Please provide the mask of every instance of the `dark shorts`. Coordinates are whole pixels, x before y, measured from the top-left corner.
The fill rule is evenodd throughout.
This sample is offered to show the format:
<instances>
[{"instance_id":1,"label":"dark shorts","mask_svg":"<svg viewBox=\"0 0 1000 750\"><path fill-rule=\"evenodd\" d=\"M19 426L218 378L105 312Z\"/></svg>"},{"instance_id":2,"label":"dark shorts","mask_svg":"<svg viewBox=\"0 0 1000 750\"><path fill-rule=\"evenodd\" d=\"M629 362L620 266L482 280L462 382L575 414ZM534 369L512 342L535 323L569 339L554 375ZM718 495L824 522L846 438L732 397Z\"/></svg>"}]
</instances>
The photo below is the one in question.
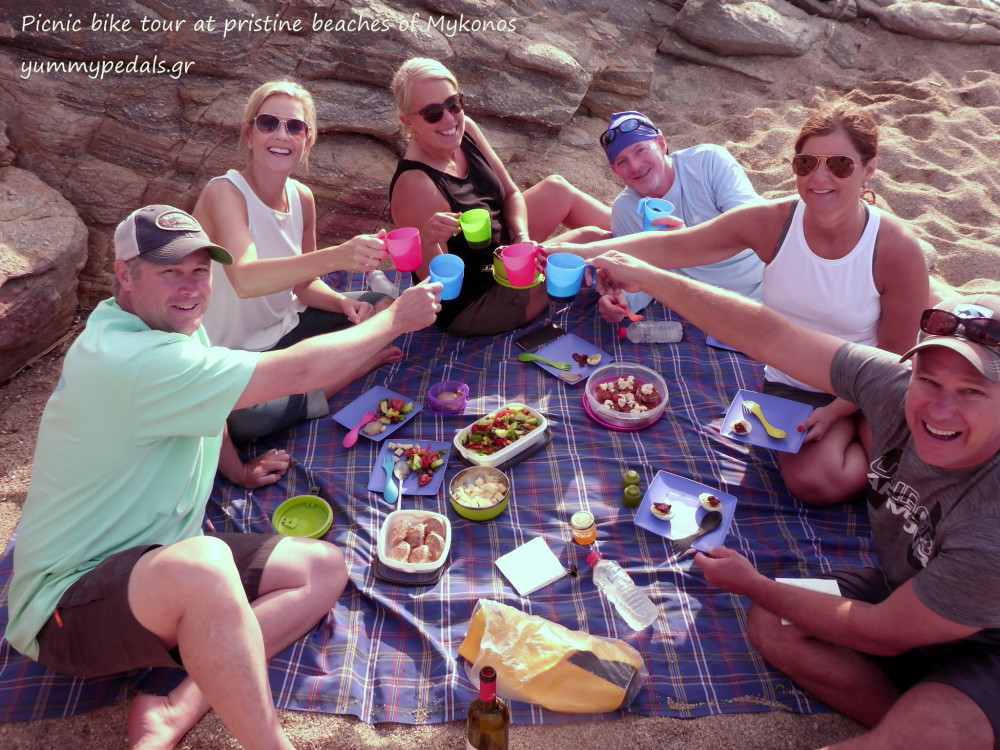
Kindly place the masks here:
<instances>
[{"instance_id":1,"label":"dark shorts","mask_svg":"<svg viewBox=\"0 0 1000 750\"><path fill-rule=\"evenodd\" d=\"M155 635L137 621L128 603L128 584L132 569L141 556L161 545L149 545L129 549L109 557L71 586L60 599L56 612L45 624L37 637L40 650L38 662L58 672L75 677L97 677L150 667L182 667L179 650L166 648ZM231 549L248 601L256 600L264 567L275 546L283 538L276 535L226 533L213 535L227 544Z\"/></svg>"},{"instance_id":2,"label":"dark shorts","mask_svg":"<svg viewBox=\"0 0 1000 750\"><path fill-rule=\"evenodd\" d=\"M765 380L761 391L765 394L787 399L812 406L815 409L832 403L836 397L829 393L808 391L782 383L777 383Z\"/></svg>"},{"instance_id":3,"label":"dark shorts","mask_svg":"<svg viewBox=\"0 0 1000 750\"><path fill-rule=\"evenodd\" d=\"M528 322L528 312L533 295L544 294L544 285L530 289L515 289L495 283L485 294L466 307L446 328L447 332L459 336L478 336L491 335L513 330L522 326Z\"/></svg>"},{"instance_id":4,"label":"dark shorts","mask_svg":"<svg viewBox=\"0 0 1000 750\"><path fill-rule=\"evenodd\" d=\"M236 442L246 442L293 426L308 419L315 419L329 414L329 406L323 389L317 389L304 394L295 394L234 411L227 420L230 437ZM345 329L353 325L343 313L309 308L299 314L298 324L276 343L272 350L284 349L314 336ZM375 305L383 299L388 299L387 295L369 291L346 293L348 297Z\"/></svg>"},{"instance_id":5,"label":"dark shorts","mask_svg":"<svg viewBox=\"0 0 1000 750\"><path fill-rule=\"evenodd\" d=\"M993 727L996 749L1000 750L1000 701L997 696L1000 683L1000 630L984 630L972 637L954 642L919 648L894 657L872 657L896 686L904 691L920 683L930 682L948 685L962 692L980 707ZM835 572L827 576L838 581L843 597L876 604L888 597L891 591L880 570L872 568Z\"/></svg>"}]
</instances>

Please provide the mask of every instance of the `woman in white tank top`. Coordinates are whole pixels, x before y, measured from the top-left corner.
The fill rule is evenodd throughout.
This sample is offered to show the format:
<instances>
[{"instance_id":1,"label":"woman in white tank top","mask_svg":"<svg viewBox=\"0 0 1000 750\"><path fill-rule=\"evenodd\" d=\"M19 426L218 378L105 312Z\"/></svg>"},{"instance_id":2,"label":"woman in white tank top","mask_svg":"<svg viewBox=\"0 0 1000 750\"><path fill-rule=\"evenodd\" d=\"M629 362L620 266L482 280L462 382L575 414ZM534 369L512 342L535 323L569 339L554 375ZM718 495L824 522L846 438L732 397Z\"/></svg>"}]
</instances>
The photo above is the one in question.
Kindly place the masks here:
<instances>
[{"instance_id":1,"label":"woman in white tank top","mask_svg":"<svg viewBox=\"0 0 1000 750\"><path fill-rule=\"evenodd\" d=\"M305 160L316 139L315 107L311 95L296 83L277 80L258 87L248 99L241 126L240 147L246 154L246 167L210 181L202 193L193 212L213 241L228 249L235 263L213 277L213 297L203 321L212 344L256 351L283 348L310 336L346 328L364 320L393 303L391 298L371 292L343 294L332 289L321 277L337 270L365 272L376 268L384 254L384 240L374 235L360 235L340 245L317 249L315 204L311 190L290 175ZM235 412L228 421L228 436L245 441L290 426L299 420L327 415L329 397L379 365L400 360L403 354L396 346L373 350L367 359L351 363L330 374L330 382L321 390ZM288 467L288 455L270 453L246 466L241 465L231 442L225 441L219 467L227 477L247 487L275 482Z\"/></svg>"},{"instance_id":2,"label":"woman in white tank top","mask_svg":"<svg viewBox=\"0 0 1000 750\"><path fill-rule=\"evenodd\" d=\"M842 105L811 115L797 138L793 163L798 199L772 200L737 208L701 225L669 232L649 232L568 250L588 256L611 249L622 251L662 268L679 268L722 261L750 246L764 262L763 302L803 325L902 354L912 345L918 332L919 316L930 300L928 272L918 240L901 220L861 201L875 202L868 183L877 168L878 127L870 115L855 105ZM829 505L858 497L867 484L869 433L867 424L855 417L856 407L826 394L804 391L793 383L777 386L788 376L768 370L765 388L818 407L798 429L808 431L805 444L797 454L779 453L779 463L788 488L802 501Z\"/></svg>"}]
</instances>

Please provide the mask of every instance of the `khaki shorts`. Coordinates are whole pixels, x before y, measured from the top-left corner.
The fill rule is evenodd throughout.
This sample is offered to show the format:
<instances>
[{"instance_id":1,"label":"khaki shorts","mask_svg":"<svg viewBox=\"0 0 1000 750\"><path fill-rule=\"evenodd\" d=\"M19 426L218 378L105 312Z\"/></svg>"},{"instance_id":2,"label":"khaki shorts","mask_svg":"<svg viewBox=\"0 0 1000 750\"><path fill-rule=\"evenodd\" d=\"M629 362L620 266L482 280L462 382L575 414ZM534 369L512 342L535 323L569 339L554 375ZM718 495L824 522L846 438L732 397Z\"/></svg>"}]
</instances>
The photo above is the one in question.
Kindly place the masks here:
<instances>
[{"instance_id":1,"label":"khaki shorts","mask_svg":"<svg viewBox=\"0 0 1000 750\"><path fill-rule=\"evenodd\" d=\"M71 586L61 598L57 607L36 638L40 649L38 661L53 670L73 677L95 677L152 667L183 667L178 649L167 649L156 636L137 621L127 601L128 582L133 568L141 556L162 545L149 545L128 549L109 557ZM256 600L264 567L275 546L283 537L275 535L225 533L212 535L226 543L231 549L248 601Z\"/></svg>"}]
</instances>

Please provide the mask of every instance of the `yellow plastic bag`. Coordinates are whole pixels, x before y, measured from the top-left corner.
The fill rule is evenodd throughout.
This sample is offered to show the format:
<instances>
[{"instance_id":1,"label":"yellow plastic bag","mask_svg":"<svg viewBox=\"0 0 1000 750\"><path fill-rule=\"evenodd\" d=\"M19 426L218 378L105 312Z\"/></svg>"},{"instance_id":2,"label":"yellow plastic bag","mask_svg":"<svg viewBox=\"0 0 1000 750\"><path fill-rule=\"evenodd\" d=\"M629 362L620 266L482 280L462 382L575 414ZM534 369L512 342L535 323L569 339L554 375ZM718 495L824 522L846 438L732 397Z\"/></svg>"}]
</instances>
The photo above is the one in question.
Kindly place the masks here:
<instances>
[{"instance_id":1,"label":"yellow plastic bag","mask_svg":"<svg viewBox=\"0 0 1000 750\"><path fill-rule=\"evenodd\" d=\"M467 662L467 673L475 685L481 666L492 665L498 672L498 693L505 698L533 703L555 711L574 713L604 713L628 707L649 676L639 652L622 641L597 637L584 632L574 631L540 617L526 614L514 608L494 601L481 599L477 604L465 639L459 648L459 653Z\"/></svg>"}]
</instances>

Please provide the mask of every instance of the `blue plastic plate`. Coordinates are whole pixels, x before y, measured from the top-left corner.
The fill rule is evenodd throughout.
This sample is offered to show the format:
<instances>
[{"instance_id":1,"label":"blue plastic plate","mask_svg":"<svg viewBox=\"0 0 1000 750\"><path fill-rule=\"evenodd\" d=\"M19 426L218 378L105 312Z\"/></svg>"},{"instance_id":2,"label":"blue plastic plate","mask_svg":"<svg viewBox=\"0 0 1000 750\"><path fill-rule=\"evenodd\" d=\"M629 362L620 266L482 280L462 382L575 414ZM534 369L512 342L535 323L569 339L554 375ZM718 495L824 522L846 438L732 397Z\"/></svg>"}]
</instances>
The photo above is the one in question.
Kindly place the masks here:
<instances>
[{"instance_id":1,"label":"blue plastic plate","mask_svg":"<svg viewBox=\"0 0 1000 750\"><path fill-rule=\"evenodd\" d=\"M614 361L614 357L601 350L591 343L573 334L568 333L543 347L533 353L556 362L564 362L572 365L572 369L568 371L559 370L537 360L531 363L571 385L578 385L584 383L595 370ZM601 360L599 364L593 366L587 365L580 365L571 357L574 353L590 355L601 354ZM566 375L577 375L581 376L579 380L566 379Z\"/></svg>"},{"instance_id":2,"label":"blue plastic plate","mask_svg":"<svg viewBox=\"0 0 1000 750\"><path fill-rule=\"evenodd\" d=\"M733 496L693 480L659 470L650 484L636 512L635 524L654 534L673 540L684 538L695 532L701 520L707 512L699 502L699 494L710 493L722 502L723 521L719 529L697 539L692 546L703 553L711 548L723 545L735 512L737 499ZM654 502L666 502L671 504L675 516L670 521L662 520L653 515L650 509Z\"/></svg>"},{"instance_id":3,"label":"blue plastic plate","mask_svg":"<svg viewBox=\"0 0 1000 750\"><path fill-rule=\"evenodd\" d=\"M421 488L418 483L419 472L412 472L403 479L403 495L435 495L439 490L446 472L453 446L451 442L442 442L402 439L397 439L390 442L419 445L424 448L428 448L430 452L439 450L443 452L441 456L445 463L433 472L433 478L431 482ZM371 473L367 487L370 492L384 493L386 479L386 473L382 466L382 460L390 451L387 444L382 446ZM398 480L392 480L398 484Z\"/></svg>"},{"instance_id":4,"label":"blue plastic plate","mask_svg":"<svg viewBox=\"0 0 1000 750\"><path fill-rule=\"evenodd\" d=\"M385 439L413 418L423 408L416 400L407 398L395 392L381 386L376 386L360 396L337 412L332 415L332 419L350 430L357 426L366 411L371 410L378 411L378 405L383 398L396 398L414 405L413 410L407 414L398 422L387 426L385 430L374 436L367 436L363 430L359 432L359 436L377 442Z\"/></svg>"},{"instance_id":5,"label":"blue plastic plate","mask_svg":"<svg viewBox=\"0 0 1000 750\"><path fill-rule=\"evenodd\" d=\"M806 434L797 430L798 426L812 413L813 409L810 405L778 397L741 389L735 396L725 417L720 431L722 435L736 441L784 452L797 453L801 447ZM761 423L754 415L747 413L742 409L744 400L755 401L761 408L764 415L772 426L787 432L787 438L777 439L769 436ZM751 432L745 436L731 432L731 424L740 419L746 419L751 425Z\"/></svg>"}]
</instances>

